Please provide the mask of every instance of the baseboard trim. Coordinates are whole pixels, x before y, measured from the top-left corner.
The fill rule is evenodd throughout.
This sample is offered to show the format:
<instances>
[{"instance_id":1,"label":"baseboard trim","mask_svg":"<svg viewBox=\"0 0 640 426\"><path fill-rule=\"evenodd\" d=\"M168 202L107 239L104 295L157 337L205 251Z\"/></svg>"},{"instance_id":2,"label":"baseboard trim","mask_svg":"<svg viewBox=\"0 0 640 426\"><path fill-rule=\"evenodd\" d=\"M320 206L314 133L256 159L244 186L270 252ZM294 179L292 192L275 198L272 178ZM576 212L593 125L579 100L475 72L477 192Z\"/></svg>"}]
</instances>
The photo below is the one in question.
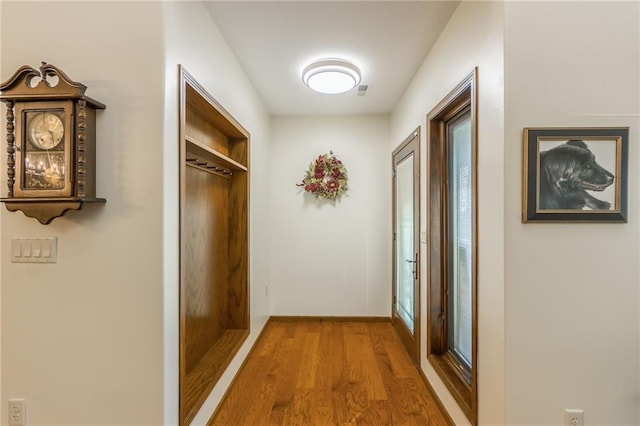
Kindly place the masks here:
<instances>
[{"instance_id":1,"label":"baseboard trim","mask_svg":"<svg viewBox=\"0 0 640 426\"><path fill-rule=\"evenodd\" d=\"M366 316L272 316L268 318L272 321L281 321L279 322L289 321L293 322L300 321L310 322L317 321L321 322L325 321L330 322L330 321L337 322L389 322L391 321L390 317Z\"/></svg>"},{"instance_id":2,"label":"baseboard trim","mask_svg":"<svg viewBox=\"0 0 640 426\"><path fill-rule=\"evenodd\" d=\"M432 394L434 401L440 410L449 426L456 426L453 420L437 394L433 388L430 382L426 376L423 370L418 366L416 366L417 370L418 370L420 375L424 381L430 393Z\"/></svg>"}]
</instances>

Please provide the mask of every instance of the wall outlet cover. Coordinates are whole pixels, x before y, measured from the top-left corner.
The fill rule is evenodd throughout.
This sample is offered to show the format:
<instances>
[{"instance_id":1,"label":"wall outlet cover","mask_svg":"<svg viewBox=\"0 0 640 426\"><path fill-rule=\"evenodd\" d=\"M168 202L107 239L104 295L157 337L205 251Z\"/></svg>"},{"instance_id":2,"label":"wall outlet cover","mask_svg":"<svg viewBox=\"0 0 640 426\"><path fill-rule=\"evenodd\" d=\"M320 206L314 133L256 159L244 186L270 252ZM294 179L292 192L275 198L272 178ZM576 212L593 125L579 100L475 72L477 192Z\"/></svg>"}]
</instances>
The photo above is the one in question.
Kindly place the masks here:
<instances>
[{"instance_id":1,"label":"wall outlet cover","mask_svg":"<svg viewBox=\"0 0 640 426\"><path fill-rule=\"evenodd\" d=\"M17 398L15 399L9 399L8 404L9 426L26 426L26 399L22 398Z\"/></svg>"}]
</instances>

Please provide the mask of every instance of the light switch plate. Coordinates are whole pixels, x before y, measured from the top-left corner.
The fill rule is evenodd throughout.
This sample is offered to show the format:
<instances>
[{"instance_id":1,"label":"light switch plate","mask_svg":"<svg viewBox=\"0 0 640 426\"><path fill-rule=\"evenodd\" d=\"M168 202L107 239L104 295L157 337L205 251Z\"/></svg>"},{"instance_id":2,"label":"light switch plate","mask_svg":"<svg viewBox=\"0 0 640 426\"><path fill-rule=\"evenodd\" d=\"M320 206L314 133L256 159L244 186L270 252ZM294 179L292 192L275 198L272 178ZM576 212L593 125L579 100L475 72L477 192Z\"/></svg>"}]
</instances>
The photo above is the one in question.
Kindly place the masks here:
<instances>
[{"instance_id":1,"label":"light switch plate","mask_svg":"<svg viewBox=\"0 0 640 426\"><path fill-rule=\"evenodd\" d=\"M39 237L37 238L12 238L11 245L11 261L14 263L57 263L57 237Z\"/></svg>"},{"instance_id":2,"label":"light switch plate","mask_svg":"<svg viewBox=\"0 0 640 426\"><path fill-rule=\"evenodd\" d=\"M426 244L427 242L427 234L426 229L421 229L420 234L420 242Z\"/></svg>"}]
</instances>

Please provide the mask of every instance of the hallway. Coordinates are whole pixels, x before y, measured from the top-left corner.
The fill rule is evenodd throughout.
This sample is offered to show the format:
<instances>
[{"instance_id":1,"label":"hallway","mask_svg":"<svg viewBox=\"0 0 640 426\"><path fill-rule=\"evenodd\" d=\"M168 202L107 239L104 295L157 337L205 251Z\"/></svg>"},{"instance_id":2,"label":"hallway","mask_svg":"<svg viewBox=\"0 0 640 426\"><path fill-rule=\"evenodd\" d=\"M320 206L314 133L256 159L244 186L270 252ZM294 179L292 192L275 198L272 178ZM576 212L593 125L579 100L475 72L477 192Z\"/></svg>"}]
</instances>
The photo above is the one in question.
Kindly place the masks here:
<instances>
[{"instance_id":1,"label":"hallway","mask_svg":"<svg viewBox=\"0 0 640 426\"><path fill-rule=\"evenodd\" d=\"M447 425L445 419L389 322L348 322L325 320L298 320L272 319L266 326L264 331L209 425L318 425Z\"/></svg>"},{"instance_id":2,"label":"hallway","mask_svg":"<svg viewBox=\"0 0 640 426\"><path fill-rule=\"evenodd\" d=\"M45 60L87 88L85 95L107 106L96 114L95 190L106 202L73 211L47 225L0 205L0 419L9 421L9 400L25 400L27 425L116 426L290 425L425 424L428 413L441 409L429 423L466 426L563 425L566 410L583 410L586 425L640 425L640 243L640 0L586 1L217 1L40 1L0 0L0 83L24 66L37 68ZM551 141L530 154L524 148L529 129L628 129L628 149L611 149L614 139L602 140L606 154L593 156L614 166L615 200L628 211L628 222L611 223L585 210L572 209L567 215L587 220L529 223L522 203L538 193L535 162ZM186 188L186 116L179 70L185 68L219 106L249 134L241 160L223 143L212 114L195 114L188 119L211 128L211 155L246 178L246 244L237 245L230 214L228 227L192 227L192 235L204 244L185 251L180 227L188 219L181 207ZM402 256L419 282L414 322L420 338L417 372L389 324L381 322L283 322L283 317L365 318L392 317L394 265L393 151L414 132L419 134L419 205L413 255ZM462 204L475 214L474 241L446 253L442 229L446 201L431 172L447 169L451 154L433 162L438 128L429 117L474 69L477 119L472 128L475 179ZM472 276L477 353L465 358L476 369L475 392L466 400L439 375L433 342L456 333L453 317L440 283L452 276ZM50 150L37 148L23 109L0 102L0 126L4 126L0 199L19 186L27 166L25 151L43 159ZM320 200L300 186L315 159L332 151L348 172L348 190L339 201ZM349 62L360 70L358 87L334 96L312 91L303 77L310 64L337 58ZM198 363L217 353L218 346L185 344L187 315L207 344L230 330L247 336L241 344L225 346L219 372L199 377ZM75 117L48 103L48 109L69 119L65 140L65 175L75 184L87 165L78 148L80 126ZM228 291L198 293L188 311L183 308L186 293L197 280L181 270L181 260L197 258ZM198 213L221 216L237 198L223 191L234 178L210 175L220 181ZM36 257L28 241L46 238L56 242L56 264L15 262L18 249ZM469 252L478 254L462 271L443 262ZM224 262L234 244L248 252L239 262ZM32 104L30 123L41 111L35 103L52 101L36 97L18 101ZM183 391L190 377L204 378L198 392ZM47 206L54 200L39 192L27 205ZM230 285L229 272L247 277L238 285ZM440 183L466 182L466 172ZM187 398L197 402L186 417ZM438 263L431 255L448 253Z\"/></svg>"}]
</instances>

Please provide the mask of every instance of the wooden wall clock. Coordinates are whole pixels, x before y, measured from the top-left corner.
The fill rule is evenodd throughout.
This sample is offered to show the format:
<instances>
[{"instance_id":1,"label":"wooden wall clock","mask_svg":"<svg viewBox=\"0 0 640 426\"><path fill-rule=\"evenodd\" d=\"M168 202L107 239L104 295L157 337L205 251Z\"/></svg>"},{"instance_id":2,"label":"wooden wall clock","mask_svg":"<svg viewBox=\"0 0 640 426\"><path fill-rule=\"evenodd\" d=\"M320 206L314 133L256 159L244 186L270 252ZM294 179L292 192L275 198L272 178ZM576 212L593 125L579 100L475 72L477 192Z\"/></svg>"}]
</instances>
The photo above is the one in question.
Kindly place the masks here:
<instances>
[{"instance_id":1,"label":"wooden wall clock","mask_svg":"<svg viewBox=\"0 0 640 426\"><path fill-rule=\"evenodd\" d=\"M6 104L7 141L7 174L8 194L6 198L0 198L9 211L22 211L26 216L34 218L45 225L70 210L79 210L87 203L105 203L105 199L96 197L95 171L96 167L96 111L106 108L104 104L85 96L86 86L70 79L64 72L52 65L43 62L40 71L25 65L16 71L13 76L0 85L0 100Z\"/></svg>"}]
</instances>

